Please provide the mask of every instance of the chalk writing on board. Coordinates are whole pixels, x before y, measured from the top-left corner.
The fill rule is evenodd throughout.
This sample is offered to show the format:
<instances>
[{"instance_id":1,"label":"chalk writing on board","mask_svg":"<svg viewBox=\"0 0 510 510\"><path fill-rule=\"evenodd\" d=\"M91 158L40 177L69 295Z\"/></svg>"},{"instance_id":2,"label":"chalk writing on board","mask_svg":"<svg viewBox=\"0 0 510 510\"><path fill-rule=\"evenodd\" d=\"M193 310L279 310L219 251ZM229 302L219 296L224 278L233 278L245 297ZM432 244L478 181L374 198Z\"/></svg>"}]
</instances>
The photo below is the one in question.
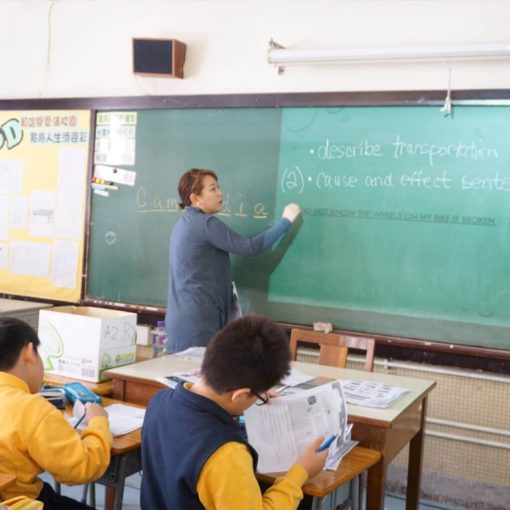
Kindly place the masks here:
<instances>
[{"instance_id":1,"label":"chalk writing on board","mask_svg":"<svg viewBox=\"0 0 510 510\"><path fill-rule=\"evenodd\" d=\"M382 175L371 175L359 176L348 174L335 174L321 171L315 176L309 175L305 177L297 165L294 169L285 168L281 178L280 186L283 193L292 192L303 193L308 185L321 190L345 189L361 187L370 188L397 188L395 187L429 190L444 190L459 189L463 191L491 191L510 192L510 176L501 176L497 171L492 175L480 177L466 174L459 176L454 176L445 169L435 174L430 174L422 170L416 170L404 172L399 175L391 171Z\"/></svg>"},{"instance_id":2,"label":"chalk writing on board","mask_svg":"<svg viewBox=\"0 0 510 510\"><path fill-rule=\"evenodd\" d=\"M393 154L393 158L398 159L407 156L425 156L428 160L430 166L434 166L434 162L435 158L452 157L456 159L499 159L498 150L482 146L480 141L477 143L473 142L467 143L458 142L454 144L441 145L430 143L412 143L401 139L399 134L397 134L395 140L392 144L394 149Z\"/></svg>"},{"instance_id":3,"label":"chalk writing on board","mask_svg":"<svg viewBox=\"0 0 510 510\"><path fill-rule=\"evenodd\" d=\"M293 167L295 168L285 168L282 176L281 183L281 187L283 194L287 191L297 191L298 193L302 193L304 188L304 179L303 174L298 166Z\"/></svg>"},{"instance_id":4,"label":"chalk writing on board","mask_svg":"<svg viewBox=\"0 0 510 510\"><path fill-rule=\"evenodd\" d=\"M494 227L498 225L494 217L478 216L459 215L432 213L419 213L408 211L376 210L362 209L340 209L320 207L302 207L302 213L306 216L313 216L364 219L373 220L415 222L443 224L453 224L469 226L475 226Z\"/></svg>"},{"instance_id":5,"label":"chalk writing on board","mask_svg":"<svg viewBox=\"0 0 510 510\"><path fill-rule=\"evenodd\" d=\"M448 158L472 160L491 159L499 159L499 154L497 149L485 146L481 140L466 142L460 141L445 145L437 144L426 141L422 142L410 142L397 133L390 145L390 150L394 159L399 159L407 157L424 157L428 160L428 164L432 167L438 158ZM358 143L353 144L333 143L328 137L317 149L310 149L310 154L317 155L318 159L324 161L345 159L376 158L384 156L384 151L380 144L366 139Z\"/></svg>"},{"instance_id":6,"label":"chalk writing on board","mask_svg":"<svg viewBox=\"0 0 510 510\"><path fill-rule=\"evenodd\" d=\"M250 217L254 219L266 219L270 216L265 204L261 202L257 202L253 204L247 202L243 194L239 193L235 194L225 193L223 197L223 201L222 210L217 214L221 216L244 218ZM181 211L179 204L180 200L176 197L168 197L158 194L152 194L143 187L138 187L136 194L136 213L177 213Z\"/></svg>"},{"instance_id":7,"label":"chalk writing on board","mask_svg":"<svg viewBox=\"0 0 510 510\"><path fill-rule=\"evenodd\" d=\"M376 143L372 143L366 140L356 144L335 144L330 142L329 137L319 147L316 154L320 160L344 159L350 159L358 157L379 157L384 156L380 145ZM315 155L315 149L311 149L310 153Z\"/></svg>"},{"instance_id":8,"label":"chalk writing on board","mask_svg":"<svg viewBox=\"0 0 510 510\"><path fill-rule=\"evenodd\" d=\"M179 212L179 200L175 197L169 197L163 196L157 193L153 195L143 187L137 188L136 197L136 211L144 213L173 212Z\"/></svg>"}]
</instances>

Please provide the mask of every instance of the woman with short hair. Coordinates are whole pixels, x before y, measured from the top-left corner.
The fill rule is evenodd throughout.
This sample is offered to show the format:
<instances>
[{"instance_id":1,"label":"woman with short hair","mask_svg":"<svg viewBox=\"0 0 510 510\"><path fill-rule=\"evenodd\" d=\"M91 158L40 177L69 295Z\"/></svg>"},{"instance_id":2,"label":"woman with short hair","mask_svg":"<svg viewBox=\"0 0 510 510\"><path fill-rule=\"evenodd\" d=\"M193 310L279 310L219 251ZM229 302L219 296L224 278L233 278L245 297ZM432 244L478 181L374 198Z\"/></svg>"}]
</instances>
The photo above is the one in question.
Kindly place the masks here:
<instances>
[{"instance_id":1,"label":"woman with short hair","mask_svg":"<svg viewBox=\"0 0 510 510\"><path fill-rule=\"evenodd\" d=\"M290 204L285 207L281 218L270 228L262 233L250 238L238 234L214 215L222 209L222 195L216 174L212 170L204 169L191 169L180 177L178 189L181 200L180 206L184 213L173 228L170 238L169 263L169 279L167 308L165 320L168 336L167 353L177 352L193 346L205 346L218 330L228 323L232 300L232 283L229 253L245 256L255 256L270 248L289 228L301 212L297 204Z\"/></svg>"}]
</instances>

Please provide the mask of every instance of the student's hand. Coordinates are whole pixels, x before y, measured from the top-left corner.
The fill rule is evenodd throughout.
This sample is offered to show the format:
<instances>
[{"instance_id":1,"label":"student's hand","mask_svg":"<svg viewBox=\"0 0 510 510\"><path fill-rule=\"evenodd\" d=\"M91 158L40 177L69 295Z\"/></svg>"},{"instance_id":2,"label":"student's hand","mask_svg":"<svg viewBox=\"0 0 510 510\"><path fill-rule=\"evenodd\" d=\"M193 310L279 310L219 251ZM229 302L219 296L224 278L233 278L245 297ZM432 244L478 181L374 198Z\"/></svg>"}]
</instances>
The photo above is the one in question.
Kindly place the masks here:
<instances>
[{"instance_id":1,"label":"student's hand","mask_svg":"<svg viewBox=\"0 0 510 510\"><path fill-rule=\"evenodd\" d=\"M286 206L283 211L282 217L288 219L292 224L295 220L299 215L301 211L300 207L296 204L295 203L291 203Z\"/></svg>"},{"instance_id":2,"label":"student's hand","mask_svg":"<svg viewBox=\"0 0 510 510\"><path fill-rule=\"evenodd\" d=\"M308 474L309 478L312 478L321 472L325 463L328 453L328 449L321 452L316 451L321 445L325 438L321 436L315 439L299 458L296 462L304 468Z\"/></svg>"},{"instance_id":3,"label":"student's hand","mask_svg":"<svg viewBox=\"0 0 510 510\"><path fill-rule=\"evenodd\" d=\"M266 393L267 398L268 396L268 404L271 404L272 399L276 398L280 396L280 394L277 389L274 388L270 388Z\"/></svg>"},{"instance_id":4,"label":"student's hand","mask_svg":"<svg viewBox=\"0 0 510 510\"><path fill-rule=\"evenodd\" d=\"M104 409L100 404L91 403L87 403L86 405L85 403L86 412L86 416L85 420L87 424L91 419L95 417L100 416L108 418L108 415Z\"/></svg>"}]
</instances>

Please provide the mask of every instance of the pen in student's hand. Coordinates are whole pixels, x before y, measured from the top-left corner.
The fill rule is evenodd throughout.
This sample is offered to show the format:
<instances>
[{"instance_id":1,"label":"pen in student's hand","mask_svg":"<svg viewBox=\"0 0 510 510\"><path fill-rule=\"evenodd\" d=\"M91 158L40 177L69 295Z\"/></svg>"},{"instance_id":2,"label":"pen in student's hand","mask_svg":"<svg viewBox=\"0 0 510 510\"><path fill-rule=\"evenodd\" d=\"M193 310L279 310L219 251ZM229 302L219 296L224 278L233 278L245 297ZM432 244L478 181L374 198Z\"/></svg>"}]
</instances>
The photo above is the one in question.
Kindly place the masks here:
<instances>
[{"instance_id":1,"label":"pen in student's hand","mask_svg":"<svg viewBox=\"0 0 510 510\"><path fill-rule=\"evenodd\" d=\"M332 443L337 436L337 434L335 434L331 436L323 443L321 445L316 451L317 452L321 452L327 449Z\"/></svg>"},{"instance_id":2,"label":"pen in student's hand","mask_svg":"<svg viewBox=\"0 0 510 510\"><path fill-rule=\"evenodd\" d=\"M81 423L84 419L86 415L86 411L85 411L82 416L78 419L73 428L75 428L76 429Z\"/></svg>"}]
</instances>

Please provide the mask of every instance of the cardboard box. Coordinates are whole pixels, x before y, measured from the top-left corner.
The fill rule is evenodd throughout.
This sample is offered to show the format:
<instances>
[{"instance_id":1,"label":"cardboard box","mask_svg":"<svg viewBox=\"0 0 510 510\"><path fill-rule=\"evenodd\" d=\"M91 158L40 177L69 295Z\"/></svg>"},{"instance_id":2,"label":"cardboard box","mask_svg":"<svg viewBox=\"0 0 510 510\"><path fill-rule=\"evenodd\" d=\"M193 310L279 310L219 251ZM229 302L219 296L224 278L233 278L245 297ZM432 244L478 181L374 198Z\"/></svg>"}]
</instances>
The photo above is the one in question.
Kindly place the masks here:
<instances>
[{"instance_id":1,"label":"cardboard box","mask_svg":"<svg viewBox=\"0 0 510 510\"><path fill-rule=\"evenodd\" d=\"M60 306L40 311L38 333L41 341L40 352L46 372L72 378L95 382L102 380L102 373L107 369L135 362L136 348L136 330L137 314L92 307Z\"/></svg>"}]
</instances>

